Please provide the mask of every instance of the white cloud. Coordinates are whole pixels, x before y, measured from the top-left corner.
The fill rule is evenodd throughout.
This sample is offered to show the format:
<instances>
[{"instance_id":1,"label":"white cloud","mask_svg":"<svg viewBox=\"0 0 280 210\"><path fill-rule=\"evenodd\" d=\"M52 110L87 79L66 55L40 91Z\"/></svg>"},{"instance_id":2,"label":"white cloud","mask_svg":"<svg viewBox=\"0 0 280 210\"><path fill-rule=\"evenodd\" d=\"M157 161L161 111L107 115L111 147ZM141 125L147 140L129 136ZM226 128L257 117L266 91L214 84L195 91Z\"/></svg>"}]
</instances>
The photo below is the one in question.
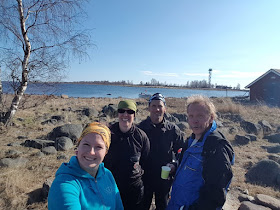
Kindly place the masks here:
<instances>
[{"instance_id":1,"label":"white cloud","mask_svg":"<svg viewBox=\"0 0 280 210\"><path fill-rule=\"evenodd\" d=\"M178 74L176 73L157 73L150 71L142 71L143 74L149 76L156 76L171 77L178 77Z\"/></svg>"}]
</instances>

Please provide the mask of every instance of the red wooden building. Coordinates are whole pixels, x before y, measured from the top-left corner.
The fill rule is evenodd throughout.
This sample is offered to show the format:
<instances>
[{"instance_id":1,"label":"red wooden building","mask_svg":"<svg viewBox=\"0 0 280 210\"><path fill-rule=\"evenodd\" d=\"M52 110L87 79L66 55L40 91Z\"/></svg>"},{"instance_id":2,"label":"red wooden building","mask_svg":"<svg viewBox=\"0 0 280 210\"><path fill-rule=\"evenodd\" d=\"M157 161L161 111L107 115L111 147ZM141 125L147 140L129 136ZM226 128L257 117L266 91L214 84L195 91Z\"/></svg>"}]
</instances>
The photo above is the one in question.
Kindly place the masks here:
<instances>
[{"instance_id":1,"label":"red wooden building","mask_svg":"<svg viewBox=\"0 0 280 210\"><path fill-rule=\"evenodd\" d=\"M253 101L261 101L273 106L279 106L280 108L280 69L271 69L245 87L250 89L250 100Z\"/></svg>"}]
</instances>

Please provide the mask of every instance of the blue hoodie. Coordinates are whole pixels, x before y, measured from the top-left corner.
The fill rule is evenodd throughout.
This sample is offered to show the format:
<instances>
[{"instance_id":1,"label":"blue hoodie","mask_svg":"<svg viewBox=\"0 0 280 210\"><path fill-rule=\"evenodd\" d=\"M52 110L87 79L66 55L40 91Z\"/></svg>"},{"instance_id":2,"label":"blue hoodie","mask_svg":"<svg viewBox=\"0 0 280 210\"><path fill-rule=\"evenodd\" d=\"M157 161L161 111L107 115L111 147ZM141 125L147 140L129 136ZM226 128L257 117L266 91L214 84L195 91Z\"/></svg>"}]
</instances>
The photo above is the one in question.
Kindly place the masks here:
<instances>
[{"instance_id":1,"label":"blue hoodie","mask_svg":"<svg viewBox=\"0 0 280 210\"><path fill-rule=\"evenodd\" d=\"M103 163L100 164L96 178L93 177L88 173L82 169L81 169L76 156L72 156L69 163L63 163L60 167L56 173L56 176L52 184L48 197L48 210L61 210L65 209L69 210L92 209L98 209L104 210L108 209L115 210L123 210L123 207L119 191L116 184L112 174L109 170L105 168Z\"/></svg>"}]
</instances>

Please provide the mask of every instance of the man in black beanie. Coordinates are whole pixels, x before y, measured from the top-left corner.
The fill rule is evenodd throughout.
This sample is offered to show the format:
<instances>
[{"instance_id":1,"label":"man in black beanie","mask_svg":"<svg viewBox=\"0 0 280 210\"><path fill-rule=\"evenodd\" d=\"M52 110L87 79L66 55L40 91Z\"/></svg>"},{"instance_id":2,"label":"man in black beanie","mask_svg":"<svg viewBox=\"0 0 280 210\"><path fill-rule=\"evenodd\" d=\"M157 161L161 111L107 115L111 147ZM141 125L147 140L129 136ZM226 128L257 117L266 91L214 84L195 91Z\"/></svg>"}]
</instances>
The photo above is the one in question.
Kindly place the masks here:
<instances>
[{"instance_id":1,"label":"man in black beanie","mask_svg":"<svg viewBox=\"0 0 280 210\"><path fill-rule=\"evenodd\" d=\"M165 119L164 115L166 111L166 102L164 97L161 93L157 93L150 97L148 109L150 113L150 116L139 124L140 128L145 131L150 141L150 151L145 169L145 172L143 177L144 185L144 197L142 205L142 210L149 210L152 200L154 193L155 195L155 202L157 210L164 210L167 206L169 195L170 188L172 184L173 179L161 179L161 167L166 165L168 163L175 161L175 157L178 149L183 147L184 143L184 133L173 123Z\"/></svg>"}]
</instances>

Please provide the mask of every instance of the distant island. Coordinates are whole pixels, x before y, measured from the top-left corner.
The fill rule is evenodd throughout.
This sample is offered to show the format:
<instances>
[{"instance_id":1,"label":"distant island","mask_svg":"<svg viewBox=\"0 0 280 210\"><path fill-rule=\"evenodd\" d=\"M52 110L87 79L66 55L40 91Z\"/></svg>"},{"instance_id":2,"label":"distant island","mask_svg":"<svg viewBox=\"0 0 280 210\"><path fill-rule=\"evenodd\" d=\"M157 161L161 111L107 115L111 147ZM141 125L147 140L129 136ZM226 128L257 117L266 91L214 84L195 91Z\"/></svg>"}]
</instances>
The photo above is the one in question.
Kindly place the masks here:
<instances>
[{"instance_id":1,"label":"distant island","mask_svg":"<svg viewBox=\"0 0 280 210\"><path fill-rule=\"evenodd\" d=\"M151 82L140 82L139 84L135 84L134 85L132 81L124 81L126 80L119 81L115 81L111 82L106 80L102 81L83 81L63 82L56 82L54 83L74 84L78 84L107 85L128 86L140 87L153 88L173 88L192 89L205 89L226 90L226 89L233 90L237 90L237 91L241 90L240 87L240 83L239 85L238 83L236 87L226 86L224 85L210 84L205 80L197 81L199 80L190 81L186 81L188 82L184 85L174 84L161 83L158 81L152 78ZM241 91L249 91L244 89Z\"/></svg>"}]
</instances>

